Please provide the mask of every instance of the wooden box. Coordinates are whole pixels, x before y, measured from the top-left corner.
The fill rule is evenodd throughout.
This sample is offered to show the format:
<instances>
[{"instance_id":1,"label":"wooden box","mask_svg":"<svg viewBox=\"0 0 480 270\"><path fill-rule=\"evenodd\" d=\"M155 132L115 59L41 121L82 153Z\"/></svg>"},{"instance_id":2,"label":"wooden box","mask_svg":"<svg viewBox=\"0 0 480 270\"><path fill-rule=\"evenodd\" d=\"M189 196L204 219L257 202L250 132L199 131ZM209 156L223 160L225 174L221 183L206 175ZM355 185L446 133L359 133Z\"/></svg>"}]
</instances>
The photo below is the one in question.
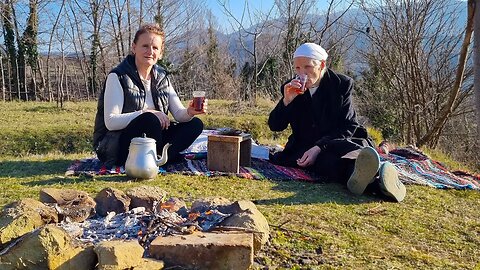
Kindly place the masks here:
<instances>
[{"instance_id":1,"label":"wooden box","mask_svg":"<svg viewBox=\"0 0 480 270\"><path fill-rule=\"evenodd\" d=\"M208 143L207 166L210 171L218 171L239 173L239 166L251 166L251 153L252 143L250 134L243 133L237 136L217 135L208 135Z\"/></svg>"}]
</instances>

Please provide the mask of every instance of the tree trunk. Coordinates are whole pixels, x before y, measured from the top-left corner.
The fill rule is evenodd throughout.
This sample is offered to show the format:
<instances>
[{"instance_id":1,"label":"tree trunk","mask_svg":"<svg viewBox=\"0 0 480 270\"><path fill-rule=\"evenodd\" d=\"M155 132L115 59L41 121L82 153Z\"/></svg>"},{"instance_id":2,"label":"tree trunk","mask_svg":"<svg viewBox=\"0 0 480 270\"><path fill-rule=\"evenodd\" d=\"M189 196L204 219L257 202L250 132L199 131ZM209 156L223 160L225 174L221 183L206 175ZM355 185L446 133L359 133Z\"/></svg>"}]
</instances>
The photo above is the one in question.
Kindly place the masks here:
<instances>
[{"instance_id":1,"label":"tree trunk","mask_svg":"<svg viewBox=\"0 0 480 270\"><path fill-rule=\"evenodd\" d=\"M2 82L2 93L3 101L6 101L6 95L5 80L3 64L3 58L0 54L0 66Z\"/></svg>"},{"instance_id":2,"label":"tree trunk","mask_svg":"<svg viewBox=\"0 0 480 270\"><path fill-rule=\"evenodd\" d=\"M17 86L17 95L19 100L21 100L21 89L19 77L19 71L18 62L18 58L15 58L15 72L16 74L15 79L15 83Z\"/></svg>"},{"instance_id":3,"label":"tree trunk","mask_svg":"<svg viewBox=\"0 0 480 270\"><path fill-rule=\"evenodd\" d=\"M36 77L37 73L36 68L32 67L31 66L32 74L33 91L34 93L34 100L36 101L40 100L38 98L38 90ZM37 58L37 62L38 64L38 60Z\"/></svg>"},{"instance_id":4,"label":"tree trunk","mask_svg":"<svg viewBox=\"0 0 480 270\"><path fill-rule=\"evenodd\" d=\"M130 0L126 0L127 4L127 19L128 35L127 52L124 53L128 54L129 49L129 45L130 47L132 43L132 14Z\"/></svg>"},{"instance_id":5,"label":"tree trunk","mask_svg":"<svg viewBox=\"0 0 480 270\"><path fill-rule=\"evenodd\" d=\"M112 27L113 35L114 36L117 53L117 58L120 63L123 58L123 52L121 48L121 45L122 43L120 39L120 34L118 33L122 31L122 29L120 27L117 32L117 26L115 25L115 21L114 17L115 15L113 12L113 10L118 10L115 8L116 9L112 9L110 5L110 1L106 1L107 9L109 14ZM117 14L117 18L121 16ZM115 0L114 3L115 5Z\"/></svg>"},{"instance_id":6,"label":"tree trunk","mask_svg":"<svg viewBox=\"0 0 480 270\"><path fill-rule=\"evenodd\" d=\"M454 106L454 104L457 99L463 80L466 63L466 60L468 52L468 48L471 42L472 35L473 31L473 24L475 4L474 0L470 0L468 3L467 15L468 13L467 22L464 39L460 51L458 64L455 81L454 85L450 91L449 98L446 104L444 104L439 116L433 125L433 128L428 131L418 142L418 146L422 146L434 140L436 136L441 133L441 131L451 114Z\"/></svg>"},{"instance_id":7,"label":"tree trunk","mask_svg":"<svg viewBox=\"0 0 480 270\"><path fill-rule=\"evenodd\" d=\"M68 79L67 70L67 64L65 60L65 56L63 52L62 54L61 73L60 79L61 79L62 94L66 97L66 101L70 101L70 95L69 91L68 82L67 77Z\"/></svg>"},{"instance_id":8,"label":"tree trunk","mask_svg":"<svg viewBox=\"0 0 480 270\"><path fill-rule=\"evenodd\" d=\"M17 43L18 52L16 60L16 81L18 92L18 97L20 101L22 92L25 94L25 100L29 101L28 100L28 96L24 82L26 76L25 59L25 47L19 32L18 22L13 4L14 1L10 2L11 6L13 25L14 30Z\"/></svg>"},{"instance_id":9,"label":"tree trunk","mask_svg":"<svg viewBox=\"0 0 480 270\"><path fill-rule=\"evenodd\" d=\"M83 81L85 92L86 90L87 101L91 100L90 99L89 82L88 83L89 74L85 51L84 40L82 37L83 32L80 24L74 9L73 6L70 6L74 18L74 22L71 26L73 34L74 33L76 29L78 38L78 42L80 49L78 49L77 44L77 42L74 42L74 46L78 61L79 61L82 74ZM81 57L82 58L78 57L81 52Z\"/></svg>"},{"instance_id":10,"label":"tree trunk","mask_svg":"<svg viewBox=\"0 0 480 270\"><path fill-rule=\"evenodd\" d=\"M475 100L477 116L477 140L480 144L480 0L468 0L474 3L468 5L474 5L475 9L474 10L474 44L473 48L474 70L474 84Z\"/></svg>"},{"instance_id":11,"label":"tree trunk","mask_svg":"<svg viewBox=\"0 0 480 270\"><path fill-rule=\"evenodd\" d=\"M43 65L41 59L39 59L38 62L38 70L41 81L41 85L43 94L43 99L44 101L46 97L45 96L46 92L45 94L46 81L45 76L43 72Z\"/></svg>"},{"instance_id":12,"label":"tree trunk","mask_svg":"<svg viewBox=\"0 0 480 270\"><path fill-rule=\"evenodd\" d=\"M24 76L23 77L23 86L25 93L25 101L29 101L29 96L27 84L27 66L26 59L24 56L23 61L23 68L22 66Z\"/></svg>"},{"instance_id":13,"label":"tree trunk","mask_svg":"<svg viewBox=\"0 0 480 270\"><path fill-rule=\"evenodd\" d=\"M48 101L52 101L53 97L53 93L51 89L50 76L50 70L49 65L53 40L55 31L59 22L62 11L65 4L65 0L62 1L62 2L53 26L52 27L50 34L50 38L48 46L48 51L47 56L46 67L47 91Z\"/></svg>"},{"instance_id":14,"label":"tree trunk","mask_svg":"<svg viewBox=\"0 0 480 270\"><path fill-rule=\"evenodd\" d=\"M140 27L143 23L143 4L144 4L143 0L140 0L139 6L140 4L139 11L139 27L137 28L141 28ZM131 45L130 43L129 45Z\"/></svg>"}]
</instances>

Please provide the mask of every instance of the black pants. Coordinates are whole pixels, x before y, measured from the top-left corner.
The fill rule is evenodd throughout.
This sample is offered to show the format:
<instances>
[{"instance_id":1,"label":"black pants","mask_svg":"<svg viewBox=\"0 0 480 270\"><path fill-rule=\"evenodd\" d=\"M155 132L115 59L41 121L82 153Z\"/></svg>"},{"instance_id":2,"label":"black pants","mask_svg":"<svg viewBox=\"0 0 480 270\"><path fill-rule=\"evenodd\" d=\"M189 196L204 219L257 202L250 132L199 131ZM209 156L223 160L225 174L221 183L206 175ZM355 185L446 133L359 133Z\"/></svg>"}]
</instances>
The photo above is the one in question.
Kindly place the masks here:
<instances>
[{"instance_id":1,"label":"black pants","mask_svg":"<svg viewBox=\"0 0 480 270\"><path fill-rule=\"evenodd\" d=\"M353 171L355 162L355 159L340 158L351 151L360 149L369 144L363 139L353 139L349 139L333 140L329 142L326 149L320 152L315 161L314 165L304 168L312 171L326 179L324 180L341 183L346 183ZM271 162L278 165L301 168L297 164L296 160L302 157L305 152L311 148L302 148L298 147L291 150L282 151L275 154L270 157Z\"/></svg>"},{"instance_id":2,"label":"black pants","mask_svg":"<svg viewBox=\"0 0 480 270\"><path fill-rule=\"evenodd\" d=\"M171 122L169 128L165 130L162 129L160 122L156 116L152 113L143 113L130 122L128 126L123 130L119 140L119 150L118 154L117 165L124 165L128 155L128 151L131 140L135 137L141 137L144 132L146 137L155 139L156 141L157 154L160 154L165 144L169 143L173 144L168 148L168 163L179 161L182 157L180 153L192 144L196 138L200 135L203 129L203 123L199 118L194 118L190 121L181 123Z\"/></svg>"}]
</instances>

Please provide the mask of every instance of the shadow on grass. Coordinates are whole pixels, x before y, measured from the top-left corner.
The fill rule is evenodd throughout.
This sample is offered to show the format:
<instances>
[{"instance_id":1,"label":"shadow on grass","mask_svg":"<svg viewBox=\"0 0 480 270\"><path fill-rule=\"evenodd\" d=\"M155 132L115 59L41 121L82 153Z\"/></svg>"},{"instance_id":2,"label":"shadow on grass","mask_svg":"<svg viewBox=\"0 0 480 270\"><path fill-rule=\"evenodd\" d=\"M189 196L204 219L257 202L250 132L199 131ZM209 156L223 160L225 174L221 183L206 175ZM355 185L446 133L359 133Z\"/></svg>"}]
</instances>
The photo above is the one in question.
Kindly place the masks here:
<instances>
[{"instance_id":1,"label":"shadow on grass","mask_svg":"<svg viewBox=\"0 0 480 270\"><path fill-rule=\"evenodd\" d=\"M24 178L45 175L55 174L59 174L63 175L68 167L74 160L60 159L55 160L39 161L2 161L0 164L0 177Z\"/></svg>"},{"instance_id":2,"label":"shadow on grass","mask_svg":"<svg viewBox=\"0 0 480 270\"><path fill-rule=\"evenodd\" d=\"M95 177L84 175L79 176L63 177L54 177L49 179L41 180L37 180L23 183L23 185L30 186L47 186L57 184L63 185L72 184L79 184L77 183L92 181L92 183L97 182L127 182L133 180L125 175L116 175L94 176Z\"/></svg>"},{"instance_id":3,"label":"shadow on grass","mask_svg":"<svg viewBox=\"0 0 480 270\"><path fill-rule=\"evenodd\" d=\"M360 196L355 195L348 191L346 186L336 183L314 183L294 181L283 181L281 182L277 182L276 186L271 189L274 190L289 193L293 193L293 195L282 198L253 200L255 203L261 205L270 205L279 204L292 205L307 204L330 203L343 204L343 205L375 202L381 200L370 193Z\"/></svg>"}]
</instances>

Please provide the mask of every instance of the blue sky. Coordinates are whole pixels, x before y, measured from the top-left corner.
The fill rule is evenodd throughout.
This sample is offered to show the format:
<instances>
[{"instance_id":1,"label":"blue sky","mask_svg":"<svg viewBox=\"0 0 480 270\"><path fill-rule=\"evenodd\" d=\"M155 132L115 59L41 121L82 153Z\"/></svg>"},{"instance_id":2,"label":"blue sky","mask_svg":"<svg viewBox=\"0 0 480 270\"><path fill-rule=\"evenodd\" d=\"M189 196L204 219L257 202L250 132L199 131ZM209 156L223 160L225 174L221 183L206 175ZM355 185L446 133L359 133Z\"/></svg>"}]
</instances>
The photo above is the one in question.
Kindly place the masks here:
<instances>
[{"instance_id":1,"label":"blue sky","mask_svg":"<svg viewBox=\"0 0 480 270\"><path fill-rule=\"evenodd\" d=\"M244 9L244 8L247 3L249 8L252 13L260 11L264 13L268 12L274 5L274 0L206 0L207 6L212 12L217 19L217 23L220 28L219 30L224 30L229 32L231 18L225 14L224 10L219 1L222 3L225 2L235 17L240 18ZM317 8L320 10L326 10L329 1L317 1ZM344 5L345 5L351 1L335 1Z\"/></svg>"},{"instance_id":2,"label":"blue sky","mask_svg":"<svg viewBox=\"0 0 480 270\"><path fill-rule=\"evenodd\" d=\"M226 14L222 6L219 1L226 3L226 6L232 13L236 18L240 18L244 9L246 4L247 4L251 12L260 11L267 12L274 4L274 0L212 0L206 0L207 6L212 12L215 17L216 17L218 26L222 29L219 30L225 30L228 32L230 27L230 23L228 21L232 19Z\"/></svg>"}]
</instances>

